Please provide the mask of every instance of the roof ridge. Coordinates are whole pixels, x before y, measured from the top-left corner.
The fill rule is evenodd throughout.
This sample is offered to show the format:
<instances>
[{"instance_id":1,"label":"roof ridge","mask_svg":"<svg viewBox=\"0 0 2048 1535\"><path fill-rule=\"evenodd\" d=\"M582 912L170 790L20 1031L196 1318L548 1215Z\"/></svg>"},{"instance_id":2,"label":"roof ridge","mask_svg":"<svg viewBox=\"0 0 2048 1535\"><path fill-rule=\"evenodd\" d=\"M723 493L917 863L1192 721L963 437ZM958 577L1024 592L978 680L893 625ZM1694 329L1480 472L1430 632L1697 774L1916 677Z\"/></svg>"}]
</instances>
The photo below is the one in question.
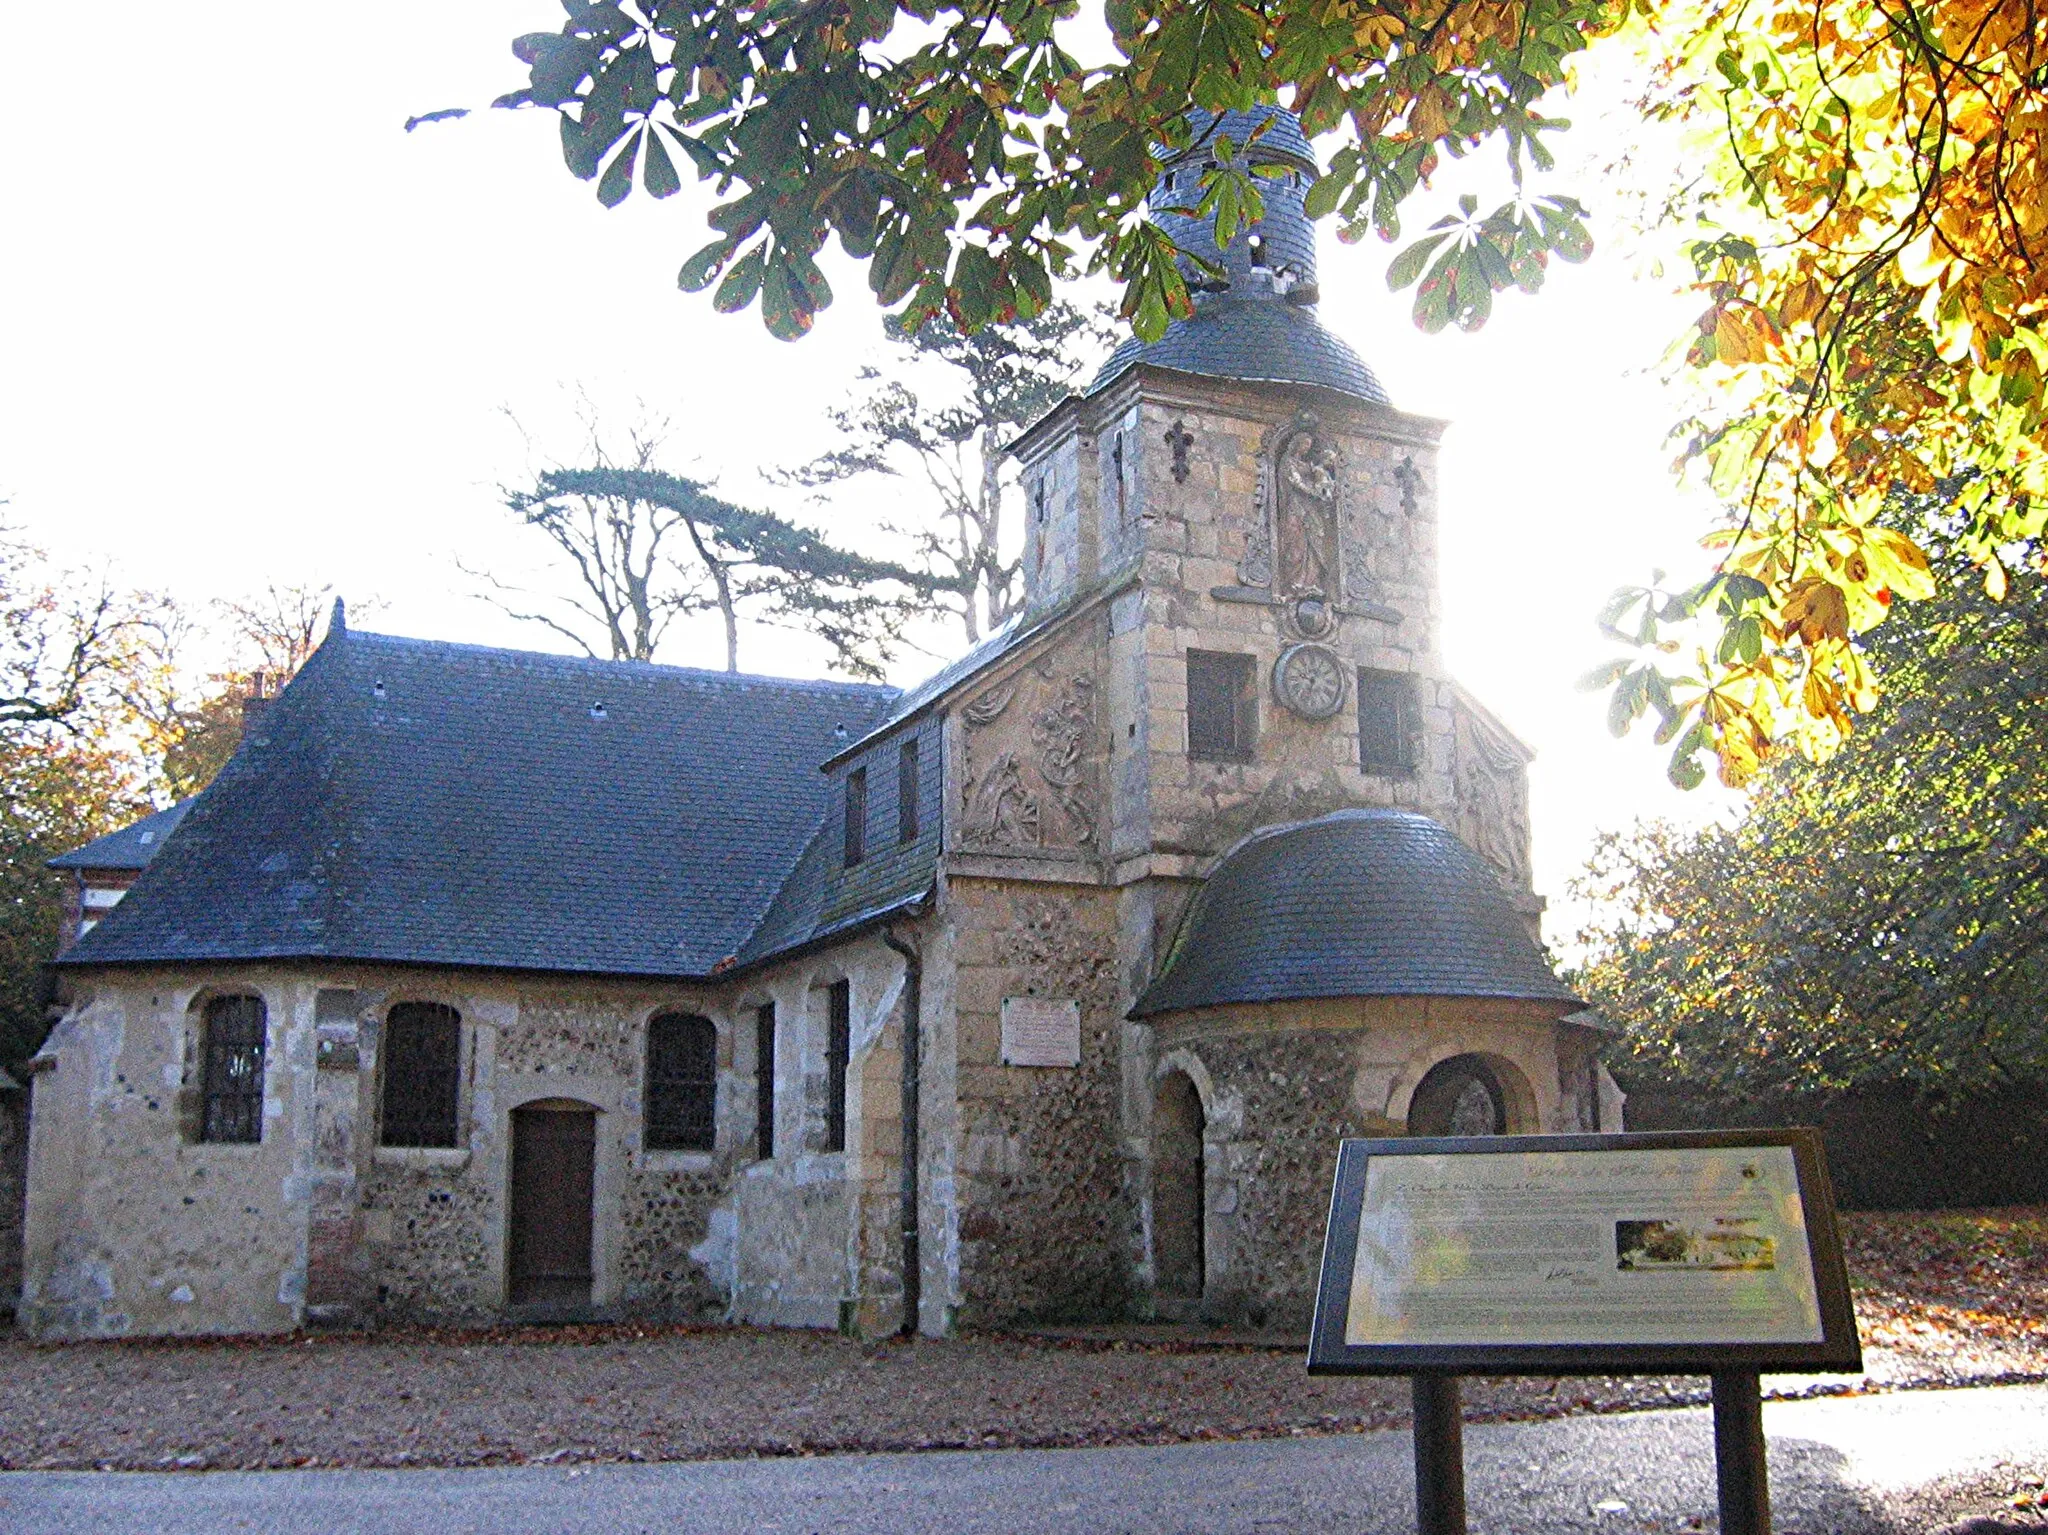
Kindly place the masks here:
<instances>
[{"instance_id":1,"label":"roof ridge","mask_svg":"<svg viewBox=\"0 0 2048 1535\"><path fill-rule=\"evenodd\" d=\"M891 697L900 696L904 690L888 684L856 682L825 678L791 678L767 674L685 666L670 663L576 656L559 653L383 633L352 628L335 635L341 642L484 657L499 657L557 666L564 670L583 670L630 675L652 673L726 686L764 686L827 694L855 693Z\"/></svg>"}]
</instances>

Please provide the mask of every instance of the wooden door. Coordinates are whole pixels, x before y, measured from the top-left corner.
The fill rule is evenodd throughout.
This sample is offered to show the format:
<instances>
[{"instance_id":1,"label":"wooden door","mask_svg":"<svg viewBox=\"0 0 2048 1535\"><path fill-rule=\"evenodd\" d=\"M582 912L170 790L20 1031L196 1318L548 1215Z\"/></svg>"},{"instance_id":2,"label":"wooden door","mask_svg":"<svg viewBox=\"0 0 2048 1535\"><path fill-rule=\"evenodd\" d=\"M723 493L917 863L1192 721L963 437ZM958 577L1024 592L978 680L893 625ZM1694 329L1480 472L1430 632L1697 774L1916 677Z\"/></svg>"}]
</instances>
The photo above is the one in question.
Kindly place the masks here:
<instances>
[{"instance_id":1,"label":"wooden door","mask_svg":"<svg viewBox=\"0 0 2048 1535\"><path fill-rule=\"evenodd\" d=\"M528 1105L512 1112L512 1161L510 1198L509 1299L512 1304L589 1305L592 1285L592 1218L596 1113L593 1108Z\"/></svg>"}]
</instances>

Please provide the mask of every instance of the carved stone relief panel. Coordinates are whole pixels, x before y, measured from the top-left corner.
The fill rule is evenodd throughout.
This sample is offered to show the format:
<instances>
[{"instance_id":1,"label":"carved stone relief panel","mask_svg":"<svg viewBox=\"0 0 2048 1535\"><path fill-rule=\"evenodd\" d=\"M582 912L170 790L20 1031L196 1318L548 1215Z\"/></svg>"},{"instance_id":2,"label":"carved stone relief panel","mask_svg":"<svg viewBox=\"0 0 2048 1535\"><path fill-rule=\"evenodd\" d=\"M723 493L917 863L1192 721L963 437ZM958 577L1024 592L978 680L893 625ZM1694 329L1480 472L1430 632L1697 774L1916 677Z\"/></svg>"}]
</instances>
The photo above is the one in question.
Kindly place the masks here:
<instances>
[{"instance_id":1,"label":"carved stone relief panel","mask_svg":"<svg viewBox=\"0 0 2048 1535\"><path fill-rule=\"evenodd\" d=\"M1454 751L1455 787L1462 838L1514 885L1525 886L1530 882L1528 790L1525 758L1518 746L1473 710L1461 706L1456 712Z\"/></svg>"},{"instance_id":2,"label":"carved stone relief panel","mask_svg":"<svg viewBox=\"0 0 2048 1535\"><path fill-rule=\"evenodd\" d=\"M962 843L970 849L1011 853L1099 850L1101 832L1100 760L1103 742L1095 678L1076 657L1053 653L971 698L961 709L964 739Z\"/></svg>"}]
</instances>

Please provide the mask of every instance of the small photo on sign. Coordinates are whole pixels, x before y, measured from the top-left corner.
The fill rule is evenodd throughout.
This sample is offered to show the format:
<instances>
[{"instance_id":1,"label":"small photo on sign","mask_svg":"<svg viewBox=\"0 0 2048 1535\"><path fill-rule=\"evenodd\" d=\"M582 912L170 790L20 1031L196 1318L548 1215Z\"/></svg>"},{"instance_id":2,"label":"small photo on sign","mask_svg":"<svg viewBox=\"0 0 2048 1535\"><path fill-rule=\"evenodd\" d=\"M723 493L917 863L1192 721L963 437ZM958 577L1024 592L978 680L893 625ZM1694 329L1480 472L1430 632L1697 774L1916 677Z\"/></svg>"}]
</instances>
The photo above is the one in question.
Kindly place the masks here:
<instances>
[{"instance_id":1,"label":"small photo on sign","mask_svg":"<svg viewBox=\"0 0 2048 1535\"><path fill-rule=\"evenodd\" d=\"M1775 1270L1777 1249L1774 1238L1757 1232L1755 1219L1716 1219L1709 1226L1672 1219L1615 1221L1617 1268L1623 1271L1688 1270Z\"/></svg>"},{"instance_id":2,"label":"small photo on sign","mask_svg":"<svg viewBox=\"0 0 2048 1535\"><path fill-rule=\"evenodd\" d=\"M1080 1018L1077 1000L1030 997L1005 997L1001 1005L1001 1062L1007 1066L1055 1068L1076 1068L1080 1062Z\"/></svg>"}]
</instances>

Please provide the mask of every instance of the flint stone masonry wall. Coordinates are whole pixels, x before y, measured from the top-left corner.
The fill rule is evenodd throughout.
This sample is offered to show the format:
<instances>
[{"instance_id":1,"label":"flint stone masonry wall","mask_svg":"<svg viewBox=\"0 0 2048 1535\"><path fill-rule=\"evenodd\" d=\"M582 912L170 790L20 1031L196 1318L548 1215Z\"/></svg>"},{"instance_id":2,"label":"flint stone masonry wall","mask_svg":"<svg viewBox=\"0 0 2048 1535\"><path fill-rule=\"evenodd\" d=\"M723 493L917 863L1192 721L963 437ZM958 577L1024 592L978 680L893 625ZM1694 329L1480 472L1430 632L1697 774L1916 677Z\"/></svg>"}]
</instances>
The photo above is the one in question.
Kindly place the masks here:
<instances>
[{"instance_id":1,"label":"flint stone masonry wall","mask_svg":"<svg viewBox=\"0 0 2048 1535\"><path fill-rule=\"evenodd\" d=\"M51 1036L34 1129L37 1176L29 1213L23 1324L41 1336L284 1330L306 1320L310 1268L315 1302L340 1319L481 1320L504 1311L509 1114L538 1098L573 1098L598 1109L593 1305L600 1309L696 1318L726 1309L710 1227L734 1157L750 1143L752 1096L732 1086L732 1019L694 991L638 983L514 982L490 975L340 970L317 976L242 966L204 974L99 976ZM458 1147L429 1150L375 1146L381 1018L404 1000L444 1001L462 1013L464 1047ZM208 997L243 990L263 995L269 1014L264 1139L260 1145L195 1144L188 1136L199 1011ZM648 1152L641 1148L641 1066L646 1018L669 1007L705 1013L720 1027L719 1149L711 1153ZM332 998L350 997L348 1021L338 1020Z\"/></svg>"},{"instance_id":2,"label":"flint stone masonry wall","mask_svg":"<svg viewBox=\"0 0 2048 1535\"><path fill-rule=\"evenodd\" d=\"M1158 1082L1175 1071L1187 1074L1202 1100L1205 1122L1207 1284L1202 1310L1213 1319L1300 1333L1310 1320L1337 1141L1347 1136L1403 1135L1410 1097L1429 1068L1456 1055L1484 1055L1508 1093L1511 1133L1541 1133L1582 1129L1577 1103L1560 1094L1554 1005L1414 998L1283 1003L1209 1010L1164 1019L1138 1034L1151 1063L1142 1114L1148 1168L1153 1097ZM1149 1245L1152 1221L1149 1177L1143 1191L1144 1228Z\"/></svg>"},{"instance_id":3,"label":"flint stone masonry wall","mask_svg":"<svg viewBox=\"0 0 2048 1535\"><path fill-rule=\"evenodd\" d=\"M977 1327L1027 1320L1096 1319L1128 1315L1134 1291L1129 1255L1132 1212L1125 1190L1118 1126L1120 1011L1115 962L1115 893L1095 887L956 878L947 894L956 978L958 1133L956 1188L961 1323ZM1077 1069L1003 1066L1000 1053L1000 1010L1004 997L1067 998L1080 1004L1081 1063Z\"/></svg>"}]
</instances>

